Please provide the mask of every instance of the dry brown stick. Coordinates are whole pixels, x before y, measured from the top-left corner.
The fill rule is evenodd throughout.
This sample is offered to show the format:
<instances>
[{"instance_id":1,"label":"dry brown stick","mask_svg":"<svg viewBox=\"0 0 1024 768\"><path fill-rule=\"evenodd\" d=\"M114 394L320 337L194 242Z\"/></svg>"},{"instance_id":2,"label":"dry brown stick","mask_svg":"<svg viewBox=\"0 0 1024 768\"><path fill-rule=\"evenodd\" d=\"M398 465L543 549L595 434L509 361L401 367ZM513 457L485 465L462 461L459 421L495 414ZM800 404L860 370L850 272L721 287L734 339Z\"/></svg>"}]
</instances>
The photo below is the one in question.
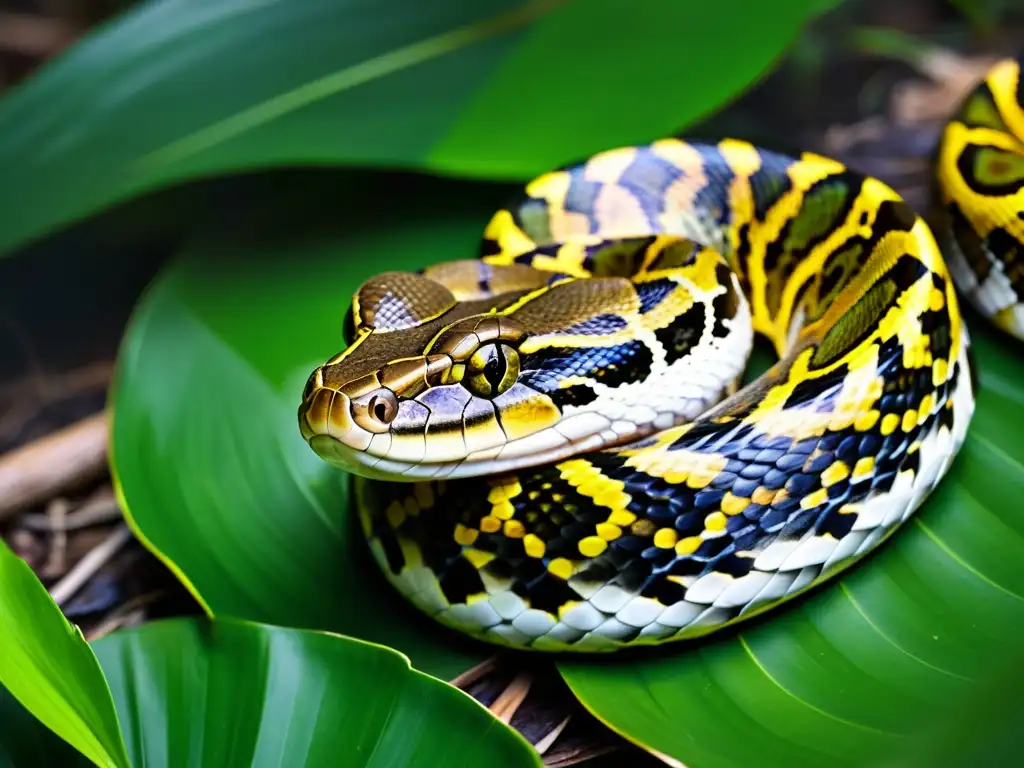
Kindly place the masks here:
<instances>
[{"instance_id":1,"label":"dry brown stick","mask_svg":"<svg viewBox=\"0 0 1024 768\"><path fill-rule=\"evenodd\" d=\"M61 22L30 14L10 12L0 12L0 49L24 55L48 58L68 45L74 38L76 33L74 29Z\"/></svg>"},{"instance_id":2,"label":"dry brown stick","mask_svg":"<svg viewBox=\"0 0 1024 768\"><path fill-rule=\"evenodd\" d=\"M132 610L119 612L104 619L100 625L86 635L86 640L90 643L120 629L139 625L146 619L146 610L140 607Z\"/></svg>"},{"instance_id":3,"label":"dry brown stick","mask_svg":"<svg viewBox=\"0 0 1024 768\"><path fill-rule=\"evenodd\" d=\"M497 654L486 659L482 662L466 671L449 681L449 684L459 688L465 689L483 677L488 674L498 666L500 659Z\"/></svg>"},{"instance_id":4,"label":"dry brown stick","mask_svg":"<svg viewBox=\"0 0 1024 768\"><path fill-rule=\"evenodd\" d=\"M128 625L135 620L136 616L141 616L142 621L146 618L148 606L165 596L167 592L163 589L157 589L136 596L119 605L112 608L106 613L98 625L86 634L86 640L91 642L115 630Z\"/></svg>"},{"instance_id":5,"label":"dry brown stick","mask_svg":"<svg viewBox=\"0 0 1024 768\"><path fill-rule=\"evenodd\" d=\"M95 525L112 522L123 515L110 486L104 486L91 495L87 500L68 514L64 522L64 530L70 532ZM52 530L53 522L49 515L40 513L25 513L18 520L19 527L38 532L48 532Z\"/></svg>"},{"instance_id":6,"label":"dry brown stick","mask_svg":"<svg viewBox=\"0 0 1024 768\"><path fill-rule=\"evenodd\" d=\"M549 750L567 726L572 718L572 714L569 714L546 735L536 742L534 747L538 753L542 756Z\"/></svg>"},{"instance_id":7,"label":"dry brown stick","mask_svg":"<svg viewBox=\"0 0 1024 768\"><path fill-rule=\"evenodd\" d=\"M97 571L101 568L132 538L132 534L127 525L122 523L118 525L108 537L84 556L50 591L51 596L55 603L61 605L74 596Z\"/></svg>"},{"instance_id":8,"label":"dry brown stick","mask_svg":"<svg viewBox=\"0 0 1024 768\"><path fill-rule=\"evenodd\" d=\"M23 395L7 398L0 391L0 402L7 400L13 400L6 412L0 416L0 439L7 440L11 436L17 434L37 412L36 404L34 399Z\"/></svg>"},{"instance_id":9,"label":"dry brown stick","mask_svg":"<svg viewBox=\"0 0 1024 768\"><path fill-rule=\"evenodd\" d=\"M506 724L510 723L516 712L529 693L533 678L529 672L519 672L498 697L488 708L497 718Z\"/></svg>"},{"instance_id":10,"label":"dry brown stick","mask_svg":"<svg viewBox=\"0 0 1024 768\"><path fill-rule=\"evenodd\" d=\"M67 570L67 533L66 522L69 504L66 499L59 497L48 503L46 516L50 522L51 531L49 555L40 575L45 578L53 578L65 574Z\"/></svg>"},{"instance_id":11,"label":"dry brown stick","mask_svg":"<svg viewBox=\"0 0 1024 768\"><path fill-rule=\"evenodd\" d=\"M11 513L42 502L85 482L99 478L106 469L106 457L108 426L106 413L100 413L12 451L0 457L0 520Z\"/></svg>"},{"instance_id":12,"label":"dry brown stick","mask_svg":"<svg viewBox=\"0 0 1024 768\"><path fill-rule=\"evenodd\" d=\"M544 765L548 768L566 768L613 752L620 751L621 746L613 745L585 746L564 750L544 756Z\"/></svg>"},{"instance_id":13,"label":"dry brown stick","mask_svg":"<svg viewBox=\"0 0 1024 768\"><path fill-rule=\"evenodd\" d=\"M45 372L35 371L30 375L0 386L0 399L29 395L43 402L64 398L106 387L109 383L114 371L114 363L104 360L85 365L66 372Z\"/></svg>"},{"instance_id":14,"label":"dry brown stick","mask_svg":"<svg viewBox=\"0 0 1024 768\"><path fill-rule=\"evenodd\" d=\"M147 617L147 608L153 603L167 595L166 590L158 589L134 597L108 611L97 626L86 634L86 640L91 642L125 626L131 626L144 621Z\"/></svg>"}]
</instances>

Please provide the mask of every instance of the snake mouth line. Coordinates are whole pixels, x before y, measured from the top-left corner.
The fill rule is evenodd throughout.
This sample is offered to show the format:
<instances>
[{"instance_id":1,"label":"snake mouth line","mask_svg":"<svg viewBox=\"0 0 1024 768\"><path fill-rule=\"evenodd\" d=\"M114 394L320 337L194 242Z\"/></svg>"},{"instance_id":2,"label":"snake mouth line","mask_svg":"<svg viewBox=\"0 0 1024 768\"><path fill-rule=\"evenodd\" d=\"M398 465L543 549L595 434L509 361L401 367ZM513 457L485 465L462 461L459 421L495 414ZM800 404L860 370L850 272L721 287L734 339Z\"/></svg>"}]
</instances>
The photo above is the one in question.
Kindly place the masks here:
<instances>
[{"instance_id":1,"label":"snake mouth line","mask_svg":"<svg viewBox=\"0 0 1024 768\"><path fill-rule=\"evenodd\" d=\"M372 479L413 482L432 478L451 479L509 472L559 461L582 453L623 446L641 440L658 431L685 423L688 419L677 413L664 413L648 425L621 421L614 422L597 412L578 412L555 424L526 436L477 450L431 449L424 433L402 435L365 433L348 418L349 403L346 395L326 387L312 388L298 411L300 431L312 450L323 460L340 469ZM415 442L419 450L416 460L399 457L399 451L391 450L401 440ZM448 437L465 447L464 433Z\"/></svg>"},{"instance_id":2,"label":"snake mouth line","mask_svg":"<svg viewBox=\"0 0 1024 768\"><path fill-rule=\"evenodd\" d=\"M427 456L420 462L397 461L358 450L329 435L316 435L308 440L310 447L324 460L341 469L372 479L413 482L431 479L453 479L505 473L559 461L583 453L625 445L643 437L647 433L637 433L612 440L598 433L578 440L564 440L559 446L537 452L526 448L515 450L513 456L501 457L500 452L521 448L517 444L527 440L512 441L498 448L467 455L459 460L433 461ZM545 430L539 437L554 430Z\"/></svg>"}]
</instances>

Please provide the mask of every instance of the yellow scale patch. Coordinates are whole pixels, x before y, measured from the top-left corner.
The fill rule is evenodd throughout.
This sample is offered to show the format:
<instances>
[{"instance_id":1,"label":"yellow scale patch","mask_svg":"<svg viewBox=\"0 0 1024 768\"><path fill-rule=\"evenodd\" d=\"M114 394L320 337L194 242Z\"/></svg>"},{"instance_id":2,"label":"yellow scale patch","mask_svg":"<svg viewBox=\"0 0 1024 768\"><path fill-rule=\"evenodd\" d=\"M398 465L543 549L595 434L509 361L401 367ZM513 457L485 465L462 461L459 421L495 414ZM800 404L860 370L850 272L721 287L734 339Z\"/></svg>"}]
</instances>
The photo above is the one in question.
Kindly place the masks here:
<instances>
[{"instance_id":1,"label":"yellow scale patch","mask_svg":"<svg viewBox=\"0 0 1024 768\"><path fill-rule=\"evenodd\" d=\"M723 456L681 450L669 451L667 447L686 432L686 426L667 430L658 437L658 445L635 451L623 451L623 455L628 456L626 464L651 476L661 478L670 484L684 484L689 488L697 490L705 488L726 467L727 461Z\"/></svg>"},{"instance_id":2,"label":"yellow scale patch","mask_svg":"<svg viewBox=\"0 0 1024 768\"><path fill-rule=\"evenodd\" d=\"M602 471L585 459L574 459L558 464L561 477L581 495L590 498L596 506L601 506L610 510L606 521L595 526L595 535L582 538L577 546L581 555L586 558L596 558L607 549L608 543L622 535L622 527L631 525L637 517L627 509L632 499L630 495L624 491L624 483L605 476Z\"/></svg>"},{"instance_id":3,"label":"yellow scale patch","mask_svg":"<svg viewBox=\"0 0 1024 768\"><path fill-rule=\"evenodd\" d=\"M506 537L514 539L524 539L524 544L529 537L522 522L514 519L515 511L512 501L524 491L517 478L507 479L490 479L491 487L487 499L491 506L491 513L481 518L478 529L459 523L455 525L453 536L455 542L464 547L472 547L481 532L491 534L502 531ZM421 500L420 506L425 508L434 504L431 490L422 490L418 483L415 487ZM430 500L430 505L421 503ZM462 553L469 558L465 549Z\"/></svg>"}]
</instances>

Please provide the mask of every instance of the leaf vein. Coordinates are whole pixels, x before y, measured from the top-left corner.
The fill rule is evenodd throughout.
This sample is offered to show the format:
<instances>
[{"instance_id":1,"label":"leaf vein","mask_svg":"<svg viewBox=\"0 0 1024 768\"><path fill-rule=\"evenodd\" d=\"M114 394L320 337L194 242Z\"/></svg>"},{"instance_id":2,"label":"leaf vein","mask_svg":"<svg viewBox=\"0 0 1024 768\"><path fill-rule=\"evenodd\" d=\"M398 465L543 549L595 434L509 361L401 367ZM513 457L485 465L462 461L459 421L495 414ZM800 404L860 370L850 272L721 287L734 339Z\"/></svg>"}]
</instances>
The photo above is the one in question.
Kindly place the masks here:
<instances>
[{"instance_id":1,"label":"leaf vein","mask_svg":"<svg viewBox=\"0 0 1024 768\"><path fill-rule=\"evenodd\" d=\"M831 720L856 729L885 736L891 736L902 738L902 734L883 730L842 718L818 707L803 699L790 690L774 677L762 662L757 657L743 635L739 635L738 639L741 646L765 677L781 691L789 697L805 706L809 709Z\"/></svg>"},{"instance_id":2,"label":"leaf vein","mask_svg":"<svg viewBox=\"0 0 1024 768\"><path fill-rule=\"evenodd\" d=\"M935 671L961 680L972 681L973 679L935 665L923 659L904 648L879 627L869 616L850 591L845 583L840 582L839 589L848 599L857 613L861 616L871 629L875 631L878 635L895 649L909 658Z\"/></svg>"}]
</instances>

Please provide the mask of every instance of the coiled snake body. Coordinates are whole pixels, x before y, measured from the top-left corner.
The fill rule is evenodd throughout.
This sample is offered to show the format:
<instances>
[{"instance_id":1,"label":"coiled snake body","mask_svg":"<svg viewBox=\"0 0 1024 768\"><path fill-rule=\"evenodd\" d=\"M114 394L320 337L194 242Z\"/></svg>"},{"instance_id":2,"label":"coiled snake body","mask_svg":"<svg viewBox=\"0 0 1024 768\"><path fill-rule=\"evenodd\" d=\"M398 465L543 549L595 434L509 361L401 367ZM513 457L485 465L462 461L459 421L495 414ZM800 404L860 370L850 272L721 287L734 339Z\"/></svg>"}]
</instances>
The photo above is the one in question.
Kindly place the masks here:
<instances>
[{"instance_id":1,"label":"coiled snake body","mask_svg":"<svg viewBox=\"0 0 1024 768\"><path fill-rule=\"evenodd\" d=\"M818 155L784 156L734 140L700 145L672 139L604 152L577 166L541 176L486 226L481 259L442 263L415 273L384 273L359 288L347 318L347 348L311 374L298 414L302 434L323 458L356 474L356 506L375 558L389 579L412 603L442 623L489 642L541 650L603 651L701 636L778 605L849 566L886 540L941 480L963 441L975 406L967 335L953 281L980 311L1014 336L1024 333L1021 262L1024 111L1017 101L1018 63L1000 63L946 128L937 157L935 231L949 259L949 270L931 229L886 185ZM770 339L781 360L755 381L737 391L755 331Z\"/></svg>"}]
</instances>

